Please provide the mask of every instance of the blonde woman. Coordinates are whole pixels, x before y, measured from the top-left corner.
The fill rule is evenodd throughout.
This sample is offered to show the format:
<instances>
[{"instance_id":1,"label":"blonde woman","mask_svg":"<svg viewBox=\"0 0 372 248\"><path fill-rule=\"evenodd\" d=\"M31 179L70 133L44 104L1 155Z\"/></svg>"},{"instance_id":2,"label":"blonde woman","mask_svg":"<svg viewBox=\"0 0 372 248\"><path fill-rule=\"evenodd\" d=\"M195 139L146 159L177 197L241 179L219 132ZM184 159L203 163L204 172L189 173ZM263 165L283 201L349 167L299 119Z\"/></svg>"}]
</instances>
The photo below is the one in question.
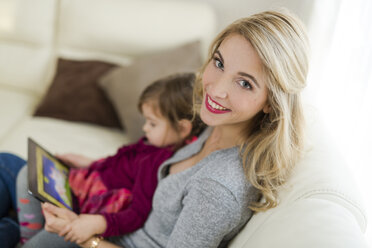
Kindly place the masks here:
<instances>
[{"instance_id":1,"label":"blonde woman","mask_svg":"<svg viewBox=\"0 0 372 248\"><path fill-rule=\"evenodd\" d=\"M211 45L208 59L202 68L195 89L194 100L196 112L209 127L197 141L179 150L173 157L162 164L158 172L159 184L154 195L152 211L143 228L131 234L107 241L93 236L88 242L79 245L85 247L110 247L123 246L128 248L137 247L224 247L238 233L251 217L254 212L265 211L278 205L277 190L287 179L302 153L303 133L304 125L300 95L301 90L305 87L308 67L308 43L306 34L300 21L291 14L282 12L265 12L235 21L219 34ZM46 216L46 230L58 233L65 222L78 217L72 213L46 204L44 208Z\"/></svg>"}]
</instances>

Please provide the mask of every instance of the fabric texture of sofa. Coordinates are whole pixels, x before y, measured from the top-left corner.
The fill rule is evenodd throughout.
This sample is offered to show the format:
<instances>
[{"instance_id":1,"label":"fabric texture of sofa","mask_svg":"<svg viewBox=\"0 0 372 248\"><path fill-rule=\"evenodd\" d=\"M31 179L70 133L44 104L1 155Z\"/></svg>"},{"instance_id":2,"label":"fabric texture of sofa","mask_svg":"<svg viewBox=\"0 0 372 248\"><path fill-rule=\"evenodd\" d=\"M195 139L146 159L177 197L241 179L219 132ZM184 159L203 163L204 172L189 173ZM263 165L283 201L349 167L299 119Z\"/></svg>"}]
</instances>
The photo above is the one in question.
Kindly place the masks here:
<instances>
[{"instance_id":1,"label":"fabric texture of sofa","mask_svg":"<svg viewBox=\"0 0 372 248\"><path fill-rule=\"evenodd\" d=\"M141 120L137 121L135 100L144 85L157 78L176 71L195 70L206 55L208 45L216 33L216 19L213 7L196 1L103 0L0 0L0 151L9 151L26 158L27 150L27 137L31 137L52 152L75 152L98 158L114 153L118 147L137 138ZM231 248L266 247L296 248L301 247L367 247L364 237L366 218L357 188L341 156L333 147L322 127L309 114L309 140L306 154L285 186L280 190L280 206L263 213L255 214L246 226L230 244ZM94 85L104 91L109 103L104 106L102 111L113 109L118 116L100 116L94 111L86 117L92 106L81 106L74 100L101 97L96 88L91 88L90 95L65 93L55 85L62 65L61 60L75 62L84 69L77 69L93 74L93 67L85 67L80 63L94 64L94 72L103 78L95 78ZM52 103L59 97L60 104L71 104L67 111L80 111L71 119L56 111ZM79 87L74 84L78 70L58 81L73 84L74 93L87 88L85 84ZM44 108L53 113L41 114L40 106L44 103ZM124 89L122 98L117 88ZM189 61L182 61L183 56L188 56ZM102 62L109 65L97 67ZM118 79L123 78L122 88ZM136 128L136 135L129 135ZM122 105L128 107L121 111ZM117 120L108 121L111 117Z\"/></svg>"}]
</instances>

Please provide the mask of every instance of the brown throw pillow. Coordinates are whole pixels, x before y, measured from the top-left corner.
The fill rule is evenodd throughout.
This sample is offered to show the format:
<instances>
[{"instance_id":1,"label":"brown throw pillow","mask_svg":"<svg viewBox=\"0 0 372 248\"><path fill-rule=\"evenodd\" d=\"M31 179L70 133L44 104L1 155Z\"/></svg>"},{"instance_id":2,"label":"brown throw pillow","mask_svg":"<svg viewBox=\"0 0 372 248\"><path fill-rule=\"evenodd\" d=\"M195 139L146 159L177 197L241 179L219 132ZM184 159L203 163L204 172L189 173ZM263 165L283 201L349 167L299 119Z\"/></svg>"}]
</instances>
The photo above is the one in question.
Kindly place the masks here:
<instances>
[{"instance_id":1,"label":"brown throw pillow","mask_svg":"<svg viewBox=\"0 0 372 248\"><path fill-rule=\"evenodd\" d=\"M106 93L113 104L119 116L121 122L124 127L131 142L135 142L143 135L142 128L144 120L137 108L137 103L142 90L148 85L156 80L174 73L189 72L195 72L201 66L202 60L200 50L200 42L192 42L179 47L141 57L135 60L132 65L125 67L120 67L113 69L100 79L99 83Z\"/></svg>"},{"instance_id":2,"label":"brown throw pillow","mask_svg":"<svg viewBox=\"0 0 372 248\"><path fill-rule=\"evenodd\" d=\"M59 59L56 74L52 83L42 101L36 110L33 116L51 117L71 121L86 122L109 127L121 128L120 122L114 108L103 91L98 85L97 80L105 73L116 66L116 65L99 61L75 61L63 59Z\"/></svg>"}]
</instances>

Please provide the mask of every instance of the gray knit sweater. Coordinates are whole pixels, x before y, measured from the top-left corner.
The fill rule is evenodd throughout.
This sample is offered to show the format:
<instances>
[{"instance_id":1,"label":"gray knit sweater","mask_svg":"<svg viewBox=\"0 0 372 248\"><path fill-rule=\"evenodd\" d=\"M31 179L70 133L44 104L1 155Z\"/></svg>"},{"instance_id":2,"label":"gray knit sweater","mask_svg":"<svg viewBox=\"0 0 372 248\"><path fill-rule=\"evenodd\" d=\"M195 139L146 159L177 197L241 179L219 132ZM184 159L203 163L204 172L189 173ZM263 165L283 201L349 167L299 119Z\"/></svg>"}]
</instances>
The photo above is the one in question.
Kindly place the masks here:
<instances>
[{"instance_id":1,"label":"gray knit sweater","mask_svg":"<svg viewBox=\"0 0 372 248\"><path fill-rule=\"evenodd\" d=\"M243 172L239 151L237 147L215 151L192 167L176 174L168 175L169 166L179 161L186 159L199 152L210 133L211 129L207 129L197 141L181 149L171 158L162 164L158 171L159 183L153 199L153 209L143 228L131 234L112 239L114 243L129 248L148 248L157 247L191 248L224 247L233 238L250 218L252 214L248 207L251 201L257 200L258 192L246 179Z\"/></svg>"}]
</instances>

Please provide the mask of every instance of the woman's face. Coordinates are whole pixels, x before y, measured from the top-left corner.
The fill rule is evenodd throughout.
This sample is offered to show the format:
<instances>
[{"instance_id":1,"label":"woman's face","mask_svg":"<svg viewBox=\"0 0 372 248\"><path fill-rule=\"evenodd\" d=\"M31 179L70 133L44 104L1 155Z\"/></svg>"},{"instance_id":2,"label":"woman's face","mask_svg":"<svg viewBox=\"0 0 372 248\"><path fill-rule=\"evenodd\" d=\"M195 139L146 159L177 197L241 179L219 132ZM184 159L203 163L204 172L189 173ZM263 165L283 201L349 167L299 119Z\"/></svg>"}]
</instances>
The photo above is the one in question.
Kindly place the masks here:
<instances>
[{"instance_id":1,"label":"woman's face","mask_svg":"<svg viewBox=\"0 0 372 248\"><path fill-rule=\"evenodd\" d=\"M264 80L263 68L262 63L257 53L246 39L240 35L231 35L224 40L214 54L212 59L207 66L203 74L202 80L203 86L203 103L201 109L200 116L205 123L210 126L227 126L232 127L239 131L243 129L248 121L260 111L269 112L269 106L267 103L268 90Z\"/></svg>"}]
</instances>

